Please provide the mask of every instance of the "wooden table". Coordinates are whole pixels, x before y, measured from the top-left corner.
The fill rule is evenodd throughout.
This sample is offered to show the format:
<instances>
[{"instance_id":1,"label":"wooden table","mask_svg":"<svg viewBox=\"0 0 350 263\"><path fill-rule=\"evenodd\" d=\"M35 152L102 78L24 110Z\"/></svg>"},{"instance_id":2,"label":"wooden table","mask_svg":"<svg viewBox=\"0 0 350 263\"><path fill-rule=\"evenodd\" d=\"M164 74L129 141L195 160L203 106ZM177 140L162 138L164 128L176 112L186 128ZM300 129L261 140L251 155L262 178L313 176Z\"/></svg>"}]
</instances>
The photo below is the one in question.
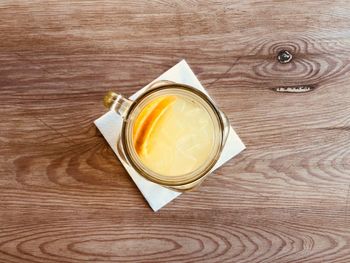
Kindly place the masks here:
<instances>
[{"instance_id":1,"label":"wooden table","mask_svg":"<svg viewBox=\"0 0 350 263\"><path fill-rule=\"evenodd\" d=\"M350 262L350 1L170 1L13 1L5 0L0 3L0 257L0 263L35 262L331 262ZM209 177L198 191L184 194L157 213L152 212L116 157L92 122L105 112L101 100L106 91L113 90L130 95L182 59L186 59L203 84L228 116L232 124L247 146L247 150ZM283 54L280 62L276 56L285 49L291 55Z\"/></svg>"}]
</instances>

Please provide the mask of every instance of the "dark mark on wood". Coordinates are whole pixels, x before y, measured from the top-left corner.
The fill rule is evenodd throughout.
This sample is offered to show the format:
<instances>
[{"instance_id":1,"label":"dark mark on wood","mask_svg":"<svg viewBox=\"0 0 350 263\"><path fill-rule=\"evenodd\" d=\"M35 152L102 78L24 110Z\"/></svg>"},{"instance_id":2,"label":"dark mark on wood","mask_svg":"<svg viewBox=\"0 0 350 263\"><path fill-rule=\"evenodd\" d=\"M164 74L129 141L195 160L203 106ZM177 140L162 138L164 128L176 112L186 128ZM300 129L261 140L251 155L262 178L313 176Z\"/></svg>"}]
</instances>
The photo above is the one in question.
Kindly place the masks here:
<instances>
[{"instance_id":1,"label":"dark mark on wood","mask_svg":"<svg viewBox=\"0 0 350 263\"><path fill-rule=\"evenodd\" d=\"M32 116L36 119L50 130L54 132L63 138L69 143L73 145L77 145L77 143L73 141L73 140L66 136L55 128L50 125L49 125L44 121L40 118L36 116Z\"/></svg>"},{"instance_id":2,"label":"dark mark on wood","mask_svg":"<svg viewBox=\"0 0 350 263\"><path fill-rule=\"evenodd\" d=\"M241 58L242 57L237 57L239 58L236 58L230 66L222 75L217 78L211 83L208 86L207 84L207 88L208 88L214 84L218 81L226 76L239 61Z\"/></svg>"},{"instance_id":3,"label":"dark mark on wood","mask_svg":"<svg viewBox=\"0 0 350 263\"><path fill-rule=\"evenodd\" d=\"M299 86L295 86L279 87L277 87L270 89L277 92L286 93L303 93L313 91L315 88L315 86L307 85L303 85Z\"/></svg>"},{"instance_id":4,"label":"dark mark on wood","mask_svg":"<svg viewBox=\"0 0 350 263\"><path fill-rule=\"evenodd\" d=\"M289 63L292 59L293 57L291 53L286 50L281 50L278 54L277 58L280 63L284 64Z\"/></svg>"}]
</instances>

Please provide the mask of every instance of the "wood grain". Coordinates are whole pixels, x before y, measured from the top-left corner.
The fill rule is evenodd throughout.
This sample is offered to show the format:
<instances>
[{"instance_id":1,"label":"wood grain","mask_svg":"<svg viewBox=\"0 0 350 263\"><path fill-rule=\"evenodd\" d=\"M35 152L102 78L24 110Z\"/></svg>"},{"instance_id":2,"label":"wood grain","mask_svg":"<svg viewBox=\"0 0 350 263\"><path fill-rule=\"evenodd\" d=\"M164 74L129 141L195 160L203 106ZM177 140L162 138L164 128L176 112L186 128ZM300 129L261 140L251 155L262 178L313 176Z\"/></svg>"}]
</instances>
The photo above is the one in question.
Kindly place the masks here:
<instances>
[{"instance_id":1,"label":"wood grain","mask_svg":"<svg viewBox=\"0 0 350 263\"><path fill-rule=\"evenodd\" d=\"M37 262L316 262L350 262L350 26L348 1L198 1L194 0L122 1L0 1L0 263ZM199 190L184 194L157 213L152 212L92 122L104 113L101 99L108 89L130 95L182 59L186 59L203 84L228 116L232 124L247 146L247 150L218 170L204 182ZM290 63L282 64L276 59L280 50L286 50L294 56ZM286 92L306 88L308 92Z\"/></svg>"}]
</instances>

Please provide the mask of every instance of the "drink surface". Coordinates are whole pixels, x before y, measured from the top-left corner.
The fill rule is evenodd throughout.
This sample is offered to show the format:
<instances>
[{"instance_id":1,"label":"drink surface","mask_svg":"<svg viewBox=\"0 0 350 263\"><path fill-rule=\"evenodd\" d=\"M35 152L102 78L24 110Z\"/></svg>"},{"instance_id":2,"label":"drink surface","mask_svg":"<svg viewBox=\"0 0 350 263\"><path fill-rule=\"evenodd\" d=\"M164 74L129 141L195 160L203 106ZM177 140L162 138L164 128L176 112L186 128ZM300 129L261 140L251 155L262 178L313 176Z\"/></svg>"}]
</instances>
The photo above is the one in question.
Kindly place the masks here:
<instances>
[{"instance_id":1,"label":"drink surface","mask_svg":"<svg viewBox=\"0 0 350 263\"><path fill-rule=\"evenodd\" d=\"M159 174L166 176L175 176L182 175L193 172L206 162L211 155L214 144L215 128L211 117L206 108L194 100L182 95L163 95L152 100L143 107L136 118L133 127L133 145L142 163L151 170Z\"/></svg>"}]
</instances>

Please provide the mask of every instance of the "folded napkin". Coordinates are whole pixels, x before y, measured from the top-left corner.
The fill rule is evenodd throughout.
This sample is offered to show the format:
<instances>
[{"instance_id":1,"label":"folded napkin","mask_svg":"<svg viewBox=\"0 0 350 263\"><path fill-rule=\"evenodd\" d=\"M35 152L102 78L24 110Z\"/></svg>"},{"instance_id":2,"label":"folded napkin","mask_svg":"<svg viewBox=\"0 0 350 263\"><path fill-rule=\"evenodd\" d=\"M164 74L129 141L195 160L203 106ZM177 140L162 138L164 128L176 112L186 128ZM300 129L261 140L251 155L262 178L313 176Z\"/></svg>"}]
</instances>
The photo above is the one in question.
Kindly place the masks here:
<instances>
[{"instance_id":1,"label":"folded napkin","mask_svg":"<svg viewBox=\"0 0 350 263\"><path fill-rule=\"evenodd\" d=\"M181 193L171 190L155 183L149 181L140 175L131 167L120 158L120 155L116 146L117 138L121 130L122 118L113 111L109 111L94 122L129 174L153 210L157 211L164 206L180 195ZM149 84L149 85L158 80L166 80L189 85L209 95L198 80L185 60L182 60ZM231 126L229 135L226 143L218 161L214 167L213 170L218 168L230 159L245 149L245 146ZM133 100L139 96L148 85L141 89L131 96L130 99Z\"/></svg>"}]
</instances>

